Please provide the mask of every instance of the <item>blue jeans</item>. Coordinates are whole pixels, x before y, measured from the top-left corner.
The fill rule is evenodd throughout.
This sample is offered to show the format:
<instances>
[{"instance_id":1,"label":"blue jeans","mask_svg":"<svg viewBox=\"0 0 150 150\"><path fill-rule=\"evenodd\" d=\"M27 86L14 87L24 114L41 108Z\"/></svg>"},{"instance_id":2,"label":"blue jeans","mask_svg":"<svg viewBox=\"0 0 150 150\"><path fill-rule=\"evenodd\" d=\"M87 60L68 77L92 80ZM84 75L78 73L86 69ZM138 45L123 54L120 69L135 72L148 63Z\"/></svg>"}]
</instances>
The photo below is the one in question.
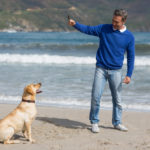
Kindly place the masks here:
<instances>
[{"instance_id":1,"label":"blue jeans","mask_svg":"<svg viewBox=\"0 0 150 150\"><path fill-rule=\"evenodd\" d=\"M95 74L92 91L91 102L91 107L90 114L89 118L91 123L97 123L99 122L99 118L100 102L101 97L107 80L108 80L110 90L111 90L112 99L113 107L112 120L112 124L115 126L121 123L122 115L121 95L122 85L122 71L121 69L117 70L110 70L104 69L100 67L96 67Z\"/></svg>"}]
</instances>

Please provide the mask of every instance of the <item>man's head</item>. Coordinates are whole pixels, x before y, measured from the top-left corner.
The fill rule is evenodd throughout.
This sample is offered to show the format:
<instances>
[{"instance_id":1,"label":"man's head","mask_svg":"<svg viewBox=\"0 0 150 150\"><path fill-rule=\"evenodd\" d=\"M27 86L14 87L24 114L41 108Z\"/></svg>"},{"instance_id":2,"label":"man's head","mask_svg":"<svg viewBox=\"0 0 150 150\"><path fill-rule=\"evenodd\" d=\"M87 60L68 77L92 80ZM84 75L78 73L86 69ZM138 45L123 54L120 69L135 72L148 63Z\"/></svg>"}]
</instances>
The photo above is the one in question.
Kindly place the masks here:
<instances>
[{"instance_id":1,"label":"man's head","mask_svg":"<svg viewBox=\"0 0 150 150\"><path fill-rule=\"evenodd\" d=\"M118 30L122 29L124 24L125 24L127 17L127 11L123 9L116 9L114 12L112 22L113 28Z\"/></svg>"}]
</instances>

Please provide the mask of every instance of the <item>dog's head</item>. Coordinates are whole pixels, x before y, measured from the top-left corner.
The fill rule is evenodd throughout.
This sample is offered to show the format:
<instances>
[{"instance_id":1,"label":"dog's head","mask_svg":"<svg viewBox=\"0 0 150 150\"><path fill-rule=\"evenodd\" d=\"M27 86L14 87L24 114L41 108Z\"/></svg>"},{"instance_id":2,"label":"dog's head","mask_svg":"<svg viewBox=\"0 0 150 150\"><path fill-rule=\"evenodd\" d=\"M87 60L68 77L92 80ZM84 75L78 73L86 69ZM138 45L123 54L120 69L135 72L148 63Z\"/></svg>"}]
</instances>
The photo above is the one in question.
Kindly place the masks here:
<instances>
[{"instance_id":1,"label":"dog's head","mask_svg":"<svg viewBox=\"0 0 150 150\"><path fill-rule=\"evenodd\" d=\"M36 83L38 84L31 84L27 85L24 89L23 97L22 98L26 100L35 100L35 97L37 93L41 93L41 91L39 90L42 84L40 83Z\"/></svg>"}]
</instances>

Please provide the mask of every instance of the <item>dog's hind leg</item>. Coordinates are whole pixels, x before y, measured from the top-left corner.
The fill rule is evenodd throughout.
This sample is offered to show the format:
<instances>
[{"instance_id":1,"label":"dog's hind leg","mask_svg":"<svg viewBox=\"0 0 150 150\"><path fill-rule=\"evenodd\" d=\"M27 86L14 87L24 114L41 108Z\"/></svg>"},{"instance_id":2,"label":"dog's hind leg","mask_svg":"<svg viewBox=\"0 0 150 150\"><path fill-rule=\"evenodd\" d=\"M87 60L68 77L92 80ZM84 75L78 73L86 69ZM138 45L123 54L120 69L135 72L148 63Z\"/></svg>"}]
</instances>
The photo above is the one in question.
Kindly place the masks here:
<instances>
[{"instance_id":1,"label":"dog's hind leg","mask_svg":"<svg viewBox=\"0 0 150 150\"><path fill-rule=\"evenodd\" d=\"M21 142L18 140L10 140L14 134L14 129L12 127L8 127L10 128L6 128L8 129L3 132L5 132L4 135L4 144L17 144Z\"/></svg>"}]
</instances>

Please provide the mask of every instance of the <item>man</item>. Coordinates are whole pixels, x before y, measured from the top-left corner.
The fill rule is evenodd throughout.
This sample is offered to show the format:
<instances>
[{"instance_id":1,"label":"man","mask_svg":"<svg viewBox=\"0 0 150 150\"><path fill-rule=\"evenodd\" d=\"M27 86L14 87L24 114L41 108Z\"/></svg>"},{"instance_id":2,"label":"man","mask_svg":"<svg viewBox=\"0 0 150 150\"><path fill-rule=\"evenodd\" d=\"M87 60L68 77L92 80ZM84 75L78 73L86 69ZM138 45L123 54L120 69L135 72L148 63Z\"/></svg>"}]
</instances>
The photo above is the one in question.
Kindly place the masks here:
<instances>
[{"instance_id":1,"label":"man","mask_svg":"<svg viewBox=\"0 0 150 150\"><path fill-rule=\"evenodd\" d=\"M133 70L134 66L135 49L134 46L134 38L131 32L127 30L125 24L127 17L127 12L123 9L116 9L113 15L112 24L103 24L95 26L88 26L80 24L71 19L69 19L69 24L81 32L91 35L98 36L99 38L99 47L97 51L96 58L96 67L95 74L92 91L91 103L91 107L90 114L89 118L92 125L92 132L97 133L99 132L99 128L98 125L99 121L100 99L101 98L106 81L108 80L110 91L111 89L112 101L113 105L112 122L114 128L123 131L128 131L128 129L123 125L122 124L122 109L121 100L122 78L122 73L121 69L123 65L124 55L125 52L127 52L127 72L126 76L123 81L124 83L128 84L130 83Z\"/></svg>"}]
</instances>

